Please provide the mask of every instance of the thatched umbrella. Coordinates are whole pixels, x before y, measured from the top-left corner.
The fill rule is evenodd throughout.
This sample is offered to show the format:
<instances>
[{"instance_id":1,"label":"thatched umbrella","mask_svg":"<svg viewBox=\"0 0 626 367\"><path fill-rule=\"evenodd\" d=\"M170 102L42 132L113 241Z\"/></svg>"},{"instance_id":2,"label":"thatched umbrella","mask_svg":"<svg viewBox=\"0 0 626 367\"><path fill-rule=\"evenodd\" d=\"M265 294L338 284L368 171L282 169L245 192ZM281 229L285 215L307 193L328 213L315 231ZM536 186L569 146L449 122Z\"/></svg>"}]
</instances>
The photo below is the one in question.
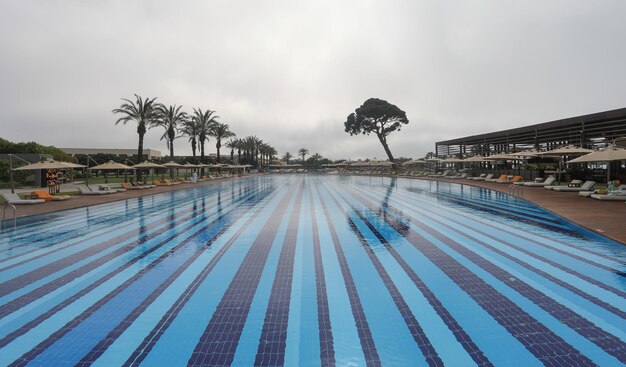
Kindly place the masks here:
<instances>
[{"instance_id":1,"label":"thatched umbrella","mask_svg":"<svg viewBox=\"0 0 626 367\"><path fill-rule=\"evenodd\" d=\"M127 181L126 178L126 171L129 170L135 170L135 168L128 166L124 164L115 162L111 160L107 162L106 163L91 167L87 168L90 170L125 170L125 181ZM105 176L105 183L109 182L108 181L106 173Z\"/></svg>"},{"instance_id":2,"label":"thatched umbrella","mask_svg":"<svg viewBox=\"0 0 626 367\"><path fill-rule=\"evenodd\" d=\"M138 169L152 169L152 180L154 180L154 169L159 168L165 168L162 165L148 161L145 161L138 164L133 165L132 167Z\"/></svg>"},{"instance_id":3,"label":"thatched umbrella","mask_svg":"<svg viewBox=\"0 0 626 367\"><path fill-rule=\"evenodd\" d=\"M577 163L600 162L607 162L607 184L610 180L610 161L617 161L626 160L626 149L625 149L612 146L603 150L595 151L575 159L569 161L568 163Z\"/></svg>"},{"instance_id":4,"label":"thatched umbrella","mask_svg":"<svg viewBox=\"0 0 626 367\"><path fill-rule=\"evenodd\" d=\"M86 166L73 163L63 162L57 161L53 159L47 159L42 161L26 165L21 167L15 168L10 167L10 171L33 170L64 169L81 168ZM11 188L13 194L14 192L14 186L13 177L11 173Z\"/></svg>"}]
</instances>

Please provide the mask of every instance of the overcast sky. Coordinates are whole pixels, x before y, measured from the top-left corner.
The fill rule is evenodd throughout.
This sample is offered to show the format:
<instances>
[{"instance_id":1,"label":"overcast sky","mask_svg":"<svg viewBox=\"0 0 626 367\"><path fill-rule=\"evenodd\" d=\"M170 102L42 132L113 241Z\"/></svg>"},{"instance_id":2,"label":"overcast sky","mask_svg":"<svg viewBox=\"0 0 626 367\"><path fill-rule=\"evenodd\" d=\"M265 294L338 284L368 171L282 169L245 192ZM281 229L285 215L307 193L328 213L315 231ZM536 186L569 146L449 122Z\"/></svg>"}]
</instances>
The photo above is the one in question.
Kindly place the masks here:
<instances>
[{"instance_id":1,"label":"overcast sky","mask_svg":"<svg viewBox=\"0 0 626 367\"><path fill-rule=\"evenodd\" d=\"M33 141L58 147L137 148L136 125L116 126L111 110L135 93L168 104L182 104L188 113L195 107L214 110L239 136L256 135L276 148L280 155L304 147L331 159L386 157L375 135L352 137L344 132L343 121L370 96L384 99L405 110L411 123L388 138L393 155L417 158L432 150L437 141L618 108L626 107L626 1L457 1L383 0L167 1L59 1L0 0L0 137L14 141ZM144 147L167 152L161 129L148 130ZM176 154L192 154L186 138L179 138L174 145ZM208 152L216 150L211 139Z\"/></svg>"}]
</instances>

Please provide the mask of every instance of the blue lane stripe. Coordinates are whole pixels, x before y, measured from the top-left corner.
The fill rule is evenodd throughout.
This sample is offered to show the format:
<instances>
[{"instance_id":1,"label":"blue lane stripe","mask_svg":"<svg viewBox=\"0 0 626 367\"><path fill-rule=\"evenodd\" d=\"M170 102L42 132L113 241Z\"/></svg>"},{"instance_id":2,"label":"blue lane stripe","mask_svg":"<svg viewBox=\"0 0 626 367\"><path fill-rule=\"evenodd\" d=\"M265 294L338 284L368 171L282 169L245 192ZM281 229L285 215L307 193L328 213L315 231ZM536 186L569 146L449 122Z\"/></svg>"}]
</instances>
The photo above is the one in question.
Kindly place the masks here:
<instances>
[{"instance_id":1,"label":"blue lane stripe","mask_svg":"<svg viewBox=\"0 0 626 367\"><path fill-rule=\"evenodd\" d=\"M259 341L257 352L254 365L259 366L272 366L284 364L284 355L286 346L287 330L291 297L291 289L294 272L294 261L298 231L302 198L302 192L299 192L295 207L292 212L287 231L280 256L277 270L272 288L263 328Z\"/></svg>"},{"instance_id":2,"label":"blue lane stripe","mask_svg":"<svg viewBox=\"0 0 626 367\"><path fill-rule=\"evenodd\" d=\"M292 300L290 305L285 356L285 365L298 365L305 361L312 365L321 366L319 335L319 320L317 298L316 275L314 259L313 229L312 224L313 215L312 210L310 180L305 180L304 187L306 194L303 198L302 210L300 212L300 216L294 266L294 275L291 296Z\"/></svg>"},{"instance_id":3,"label":"blue lane stripe","mask_svg":"<svg viewBox=\"0 0 626 367\"><path fill-rule=\"evenodd\" d=\"M168 278L173 280L178 273L177 269L185 269L201 252L185 251L185 247L199 247L193 242L201 233L205 232L207 237L211 238L220 233L221 229L226 223L218 218L218 220L207 223L198 230L194 230L192 234L163 256L145 272L141 272L103 299L95 304L83 314L42 343L35 350L47 349L36 357L33 353L21 358L25 360L32 359L30 365L48 365L60 351L72 355L75 359L67 358L63 361L68 365L75 365L81 358L86 353L116 325L140 306L142 301L155 291L160 294L158 287L162 284L168 285Z\"/></svg>"},{"instance_id":4,"label":"blue lane stripe","mask_svg":"<svg viewBox=\"0 0 626 367\"><path fill-rule=\"evenodd\" d=\"M527 247L529 243L533 245L532 249L552 258L567 261L571 258L573 258L584 263L584 264L577 262L573 266L577 268L584 267L582 268L593 270L598 267L616 274L620 271L588 258L588 253L584 256L578 255L572 252L577 250L568 245L569 251L564 250L551 240L544 237L536 237L529 233L520 231L514 232L492 221L482 220L475 215L468 215L458 211L453 211L445 207L441 207L433 208L432 204L413 195L400 194L402 201L406 200L422 209L428 208L438 213L446 213L446 219L471 226L477 230L476 225L479 224L486 227L484 234L492 234L501 238L512 244L516 244L518 248L522 246ZM593 265L590 267L584 265L586 264ZM604 280L610 281L610 278ZM362 190L361 192L367 192Z\"/></svg>"},{"instance_id":5,"label":"blue lane stripe","mask_svg":"<svg viewBox=\"0 0 626 367\"><path fill-rule=\"evenodd\" d=\"M128 358L125 365L134 366L142 364L149 366L157 364L174 365L182 365L186 363L204 329L217 305L235 274L237 267L249 250L250 244L247 239L258 235L265 224L266 219L276 206L275 201L283 199L283 194L274 190L272 197L267 199L246 221L232 238L228 240L162 316L158 322ZM169 353L170 347L178 350L179 354Z\"/></svg>"},{"instance_id":6,"label":"blue lane stripe","mask_svg":"<svg viewBox=\"0 0 626 367\"><path fill-rule=\"evenodd\" d=\"M138 241L131 243L139 256L128 262L128 255L124 255L100 268L92 270L92 272L100 271L95 278L89 277L85 279L79 278L72 280L69 278L60 280L60 284L66 286L73 285L66 291L60 289L56 291L50 289L42 288L43 291L47 291L48 295L40 294L35 297L27 296L29 298L45 300L45 303L40 303L47 308L39 307L40 312L44 312L43 316L38 317L17 331L12 333L10 338L0 341L0 345L4 345L12 339L33 327L40 322L77 298L82 296L107 280L114 274L119 272L135 263L143 258L153 251L157 250L160 245L167 242L175 233L166 232L165 225L161 225L157 232L152 233L149 237L146 237L150 231L144 231L141 235ZM29 308L36 303L24 303L24 296L11 302L16 307ZM189 218L198 216L197 207L190 213L185 218L179 219L177 223L181 223ZM15 329L7 329L8 323L0 328L0 335L6 333L6 330L17 330ZM82 291L80 287L76 288L74 283L79 283L88 288L83 289ZM33 310L29 310L28 316L34 317L38 314L33 312ZM204 216L210 214L203 205L202 210ZM60 304L56 305L56 299L63 300ZM6 316L2 321L3 324L7 322L8 318ZM45 312L51 306L55 307L52 310ZM241 200L247 200L251 198L245 197ZM21 325L18 323L12 322L16 325ZM155 241L162 241L160 244ZM142 252L137 252L138 248ZM195 219L193 223L198 222ZM75 296L72 294L78 292ZM131 242L132 240L124 241ZM111 272L107 274L110 269Z\"/></svg>"},{"instance_id":7,"label":"blue lane stripe","mask_svg":"<svg viewBox=\"0 0 626 367\"><path fill-rule=\"evenodd\" d=\"M344 254L342 249L332 220L328 209L324 202L322 204L323 210L334 247L344 280L345 285L356 324L360 342L365 358L367 366L381 366L381 362L373 340L372 334L370 329L358 294Z\"/></svg>"},{"instance_id":8,"label":"blue lane stripe","mask_svg":"<svg viewBox=\"0 0 626 367\"><path fill-rule=\"evenodd\" d=\"M270 249L286 210L289 198L293 193L293 188L288 196L279 204L276 212L271 217L255 241L245 258L207 326L188 362L189 366L222 366L232 363L233 356L251 303Z\"/></svg>"},{"instance_id":9,"label":"blue lane stripe","mask_svg":"<svg viewBox=\"0 0 626 367\"><path fill-rule=\"evenodd\" d=\"M312 224L313 249L316 283L316 294L318 322L320 354L320 362L323 367L335 366L335 354L334 350L332 329L330 315L325 276L324 266L322 258L320 240L316 211L317 209L314 200L312 191L311 194L311 212L314 214L311 216Z\"/></svg>"},{"instance_id":10,"label":"blue lane stripe","mask_svg":"<svg viewBox=\"0 0 626 367\"><path fill-rule=\"evenodd\" d=\"M437 227L440 232L459 232L458 229L463 228L462 234L472 239L477 243L518 264L523 266L524 268L532 271L568 290L596 305L616 314L623 318L626 318L626 313L615 306L604 301L599 298L611 299L617 305L626 294L611 287L606 286L591 278L577 272L564 267L553 261L535 254L519 246L515 246L480 230L477 226L467 227L450 216L440 217L434 210L426 211L424 206L419 213L412 208L405 208L414 213L423 217L427 217L434 222L426 223L431 227L436 227L435 223L439 223L439 225L445 227ZM589 294L582 290L583 284L576 279L578 282L577 286L574 286L550 273L539 269L527 261L522 261L524 256L514 252L510 254L499 248L509 248L517 250L526 255L543 262L538 265L549 264L560 270L579 277L579 278L603 289L621 296L616 298L614 294L608 294L604 293L599 296L594 296ZM368 192L361 193L371 199L373 198ZM382 206L390 208L385 202ZM457 224L462 226L452 225L451 223ZM491 244L484 242L489 240ZM537 264L536 260L533 263Z\"/></svg>"},{"instance_id":11,"label":"blue lane stripe","mask_svg":"<svg viewBox=\"0 0 626 367\"><path fill-rule=\"evenodd\" d=\"M190 241L194 240L197 251L190 256L189 259L177 268L171 264L161 266L165 267L174 268L175 272L164 281L158 284L158 288L143 300L141 304L130 312L128 316L113 329L96 345L81 360L79 364L85 366L90 365L128 328L141 313L145 312L146 308L158 297L198 258L211 247L216 240L223 234L229 230L239 216L246 213L238 211L229 211L221 214L217 219L211 222L209 228L198 233L197 238L190 238ZM180 261L185 257L178 254L178 261ZM132 295L136 298L136 293Z\"/></svg>"},{"instance_id":12,"label":"blue lane stripe","mask_svg":"<svg viewBox=\"0 0 626 367\"><path fill-rule=\"evenodd\" d=\"M345 365L351 365L362 366L366 364L366 358L360 343L356 344L355 340L360 340L357 320L354 315L342 271L333 243L333 238L323 210L318 191L312 187L311 192L316 210L313 214L318 227L317 235L320 241L320 251L321 259L324 270L328 308L328 314L330 321L334 353L336 364L340 366Z\"/></svg>"},{"instance_id":13,"label":"blue lane stripe","mask_svg":"<svg viewBox=\"0 0 626 367\"><path fill-rule=\"evenodd\" d=\"M557 335L533 318L518 306L508 299L503 297L490 285L464 267L429 240L397 220L376 212L376 209L363 202L373 215L383 220L400 233L440 268L451 278L465 289L467 293L485 309L529 350L533 354L546 365L570 365L574 364L591 366L596 365L577 350L573 348ZM455 243L428 228L423 226L419 228L448 246L456 249Z\"/></svg>"}]
</instances>

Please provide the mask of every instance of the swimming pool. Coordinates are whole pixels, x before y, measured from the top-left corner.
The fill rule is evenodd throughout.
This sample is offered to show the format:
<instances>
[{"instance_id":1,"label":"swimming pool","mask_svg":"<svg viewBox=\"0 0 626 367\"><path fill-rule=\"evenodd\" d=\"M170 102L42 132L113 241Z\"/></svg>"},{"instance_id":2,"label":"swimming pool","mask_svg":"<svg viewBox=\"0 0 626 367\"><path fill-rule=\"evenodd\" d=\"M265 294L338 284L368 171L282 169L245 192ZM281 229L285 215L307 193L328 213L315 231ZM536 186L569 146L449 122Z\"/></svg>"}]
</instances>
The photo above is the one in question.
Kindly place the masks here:
<instances>
[{"instance_id":1,"label":"swimming pool","mask_svg":"<svg viewBox=\"0 0 626 367\"><path fill-rule=\"evenodd\" d=\"M626 363L626 251L623 245L581 229L525 201L480 188L440 182L373 177L297 175L260 176L18 220L17 228L1 232L0 248L0 365L57 366L89 365L196 366L248 365L329 366L403 366L442 365L458 366L621 365Z\"/></svg>"}]
</instances>

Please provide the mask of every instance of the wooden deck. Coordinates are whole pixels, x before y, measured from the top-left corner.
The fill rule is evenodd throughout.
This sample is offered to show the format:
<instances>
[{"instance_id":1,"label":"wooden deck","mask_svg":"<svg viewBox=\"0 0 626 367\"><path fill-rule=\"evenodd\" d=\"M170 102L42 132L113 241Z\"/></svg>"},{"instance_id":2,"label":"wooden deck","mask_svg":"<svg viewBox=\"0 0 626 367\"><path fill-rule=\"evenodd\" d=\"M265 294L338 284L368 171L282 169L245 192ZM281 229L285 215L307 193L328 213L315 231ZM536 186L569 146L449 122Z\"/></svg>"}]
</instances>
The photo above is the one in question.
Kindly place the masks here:
<instances>
[{"instance_id":1,"label":"wooden deck","mask_svg":"<svg viewBox=\"0 0 626 367\"><path fill-rule=\"evenodd\" d=\"M524 187L523 198L540 206L577 224L620 242L626 245L626 204L622 201L601 201L582 197L574 192L557 192L537 187ZM216 184L221 181L238 178L229 178L227 179L209 180L195 184L183 184L172 186L162 186L151 189L128 191L109 195L87 196L75 196L71 200L58 202L50 202L39 205L22 205L17 208L17 218L22 217L82 207L171 191L189 188L195 186L202 186ZM468 180L420 177L419 179L447 181L467 185L482 187L507 193L509 185ZM11 213L7 213L7 217L11 217Z\"/></svg>"}]
</instances>

